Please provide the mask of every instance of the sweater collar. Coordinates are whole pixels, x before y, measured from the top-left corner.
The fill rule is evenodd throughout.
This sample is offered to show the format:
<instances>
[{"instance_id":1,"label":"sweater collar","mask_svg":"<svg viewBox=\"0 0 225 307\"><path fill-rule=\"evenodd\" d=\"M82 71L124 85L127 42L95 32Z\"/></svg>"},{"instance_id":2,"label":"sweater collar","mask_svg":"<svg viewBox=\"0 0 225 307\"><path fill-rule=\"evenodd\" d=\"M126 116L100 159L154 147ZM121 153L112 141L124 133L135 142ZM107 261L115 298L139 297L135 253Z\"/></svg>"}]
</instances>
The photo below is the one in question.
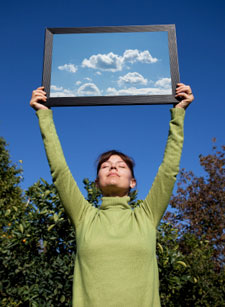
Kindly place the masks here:
<instances>
[{"instance_id":1,"label":"sweater collar","mask_svg":"<svg viewBox=\"0 0 225 307\"><path fill-rule=\"evenodd\" d=\"M127 203L130 201L130 197L129 196L125 196L123 197L102 197L102 203L100 207L99 208L100 210L115 209L131 209L130 205Z\"/></svg>"}]
</instances>

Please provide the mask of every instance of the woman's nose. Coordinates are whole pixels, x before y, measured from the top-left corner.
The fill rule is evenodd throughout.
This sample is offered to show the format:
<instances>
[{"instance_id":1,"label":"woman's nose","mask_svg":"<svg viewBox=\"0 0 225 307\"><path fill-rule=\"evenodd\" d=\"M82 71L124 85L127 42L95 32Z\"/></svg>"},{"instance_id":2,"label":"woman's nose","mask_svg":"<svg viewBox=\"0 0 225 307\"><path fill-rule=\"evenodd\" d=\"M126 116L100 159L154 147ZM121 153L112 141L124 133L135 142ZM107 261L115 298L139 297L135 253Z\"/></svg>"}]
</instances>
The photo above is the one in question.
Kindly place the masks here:
<instances>
[{"instance_id":1,"label":"woman's nose","mask_svg":"<svg viewBox=\"0 0 225 307\"><path fill-rule=\"evenodd\" d=\"M115 165L111 165L110 169L117 169L117 166Z\"/></svg>"}]
</instances>

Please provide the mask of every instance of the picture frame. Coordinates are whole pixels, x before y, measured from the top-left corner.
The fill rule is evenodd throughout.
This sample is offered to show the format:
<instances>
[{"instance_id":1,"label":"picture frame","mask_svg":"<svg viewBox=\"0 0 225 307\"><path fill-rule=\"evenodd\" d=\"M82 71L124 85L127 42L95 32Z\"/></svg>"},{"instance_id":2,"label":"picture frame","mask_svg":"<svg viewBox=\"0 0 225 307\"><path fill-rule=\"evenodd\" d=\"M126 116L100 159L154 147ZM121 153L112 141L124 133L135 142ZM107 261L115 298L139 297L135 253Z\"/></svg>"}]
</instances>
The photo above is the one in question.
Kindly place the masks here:
<instances>
[{"instance_id":1,"label":"picture frame","mask_svg":"<svg viewBox=\"0 0 225 307\"><path fill-rule=\"evenodd\" d=\"M179 81L179 73L176 36L175 25L150 25L146 26L122 26L63 28L46 28L45 33L44 55L42 83L47 94L47 107L72 106L126 105L163 104L175 104L179 101L174 97L176 85Z\"/></svg>"}]
</instances>

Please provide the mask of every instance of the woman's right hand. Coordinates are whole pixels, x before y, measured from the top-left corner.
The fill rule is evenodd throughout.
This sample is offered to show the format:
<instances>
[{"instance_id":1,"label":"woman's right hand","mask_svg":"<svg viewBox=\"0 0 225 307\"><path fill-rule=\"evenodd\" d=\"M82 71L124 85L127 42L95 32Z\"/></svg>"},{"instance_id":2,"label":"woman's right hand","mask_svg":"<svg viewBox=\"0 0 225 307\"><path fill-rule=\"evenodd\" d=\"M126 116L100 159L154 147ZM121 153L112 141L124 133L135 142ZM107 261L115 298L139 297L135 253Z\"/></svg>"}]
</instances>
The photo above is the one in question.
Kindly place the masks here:
<instances>
[{"instance_id":1,"label":"woman's right hand","mask_svg":"<svg viewBox=\"0 0 225 307\"><path fill-rule=\"evenodd\" d=\"M41 109L49 109L48 107L38 102L41 101L46 102L47 98L46 95L46 91L45 93L44 88L43 86L38 88L32 92L32 96L30 102L30 106L37 111Z\"/></svg>"}]
</instances>

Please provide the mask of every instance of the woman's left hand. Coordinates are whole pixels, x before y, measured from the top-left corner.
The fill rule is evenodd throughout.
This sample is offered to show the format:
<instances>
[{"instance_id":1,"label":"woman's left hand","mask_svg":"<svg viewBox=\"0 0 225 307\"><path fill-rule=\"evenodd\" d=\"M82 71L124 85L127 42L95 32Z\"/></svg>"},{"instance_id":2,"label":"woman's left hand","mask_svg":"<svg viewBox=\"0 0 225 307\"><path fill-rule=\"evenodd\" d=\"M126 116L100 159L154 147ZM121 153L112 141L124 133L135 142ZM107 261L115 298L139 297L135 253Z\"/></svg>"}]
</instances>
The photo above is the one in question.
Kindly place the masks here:
<instances>
[{"instance_id":1,"label":"woman's left hand","mask_svg":"<svg viewBox=\"0 0 225 307\"><path fill-rule=\"evenodd\" d=\"M194 99L194 97L190 86L182 83L178 83L177 86L176 90L176 94L175 97L182 100L177 104L176 103L175 108L181 108L186 109L189 105Z\"/></svg>"}]
</instances>

